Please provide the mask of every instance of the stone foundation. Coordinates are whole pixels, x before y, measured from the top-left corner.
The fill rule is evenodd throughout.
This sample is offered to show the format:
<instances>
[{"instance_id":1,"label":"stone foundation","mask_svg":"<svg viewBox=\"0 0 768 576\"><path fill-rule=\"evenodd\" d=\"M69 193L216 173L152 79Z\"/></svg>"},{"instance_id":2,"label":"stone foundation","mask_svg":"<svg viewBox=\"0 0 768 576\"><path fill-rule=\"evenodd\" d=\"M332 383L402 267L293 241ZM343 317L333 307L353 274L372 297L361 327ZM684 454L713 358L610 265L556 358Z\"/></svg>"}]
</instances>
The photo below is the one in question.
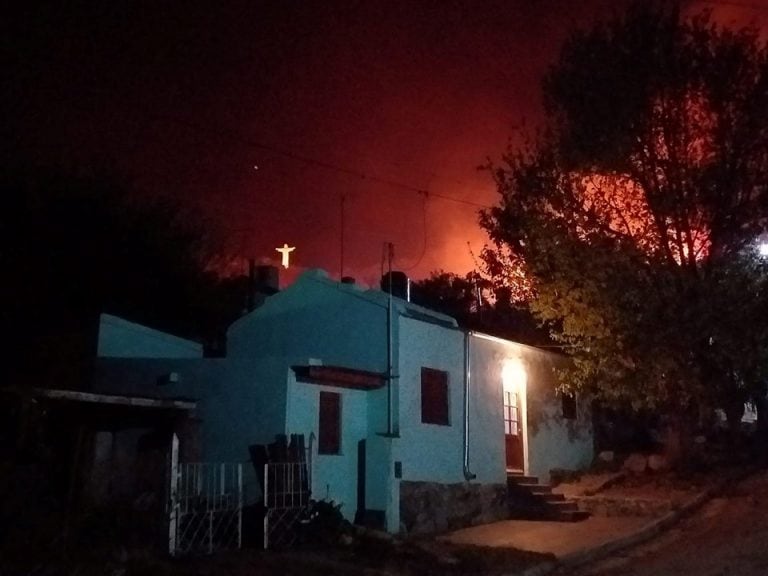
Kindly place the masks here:
<instances>
[{"instance_id":1,"label":"stone foundation","mask_svg":"<svg viewBox=\"0 0 768 576\"><path fill-rule=\"evenodd\" d=\"M408 534L426 534L443 532L468 526L492 522L508 518L509 514L506 484L477 484L467 483L445 484L426 482L402 481L400 485L400 510L401 530Z\"/></svg>"}]
</instances>

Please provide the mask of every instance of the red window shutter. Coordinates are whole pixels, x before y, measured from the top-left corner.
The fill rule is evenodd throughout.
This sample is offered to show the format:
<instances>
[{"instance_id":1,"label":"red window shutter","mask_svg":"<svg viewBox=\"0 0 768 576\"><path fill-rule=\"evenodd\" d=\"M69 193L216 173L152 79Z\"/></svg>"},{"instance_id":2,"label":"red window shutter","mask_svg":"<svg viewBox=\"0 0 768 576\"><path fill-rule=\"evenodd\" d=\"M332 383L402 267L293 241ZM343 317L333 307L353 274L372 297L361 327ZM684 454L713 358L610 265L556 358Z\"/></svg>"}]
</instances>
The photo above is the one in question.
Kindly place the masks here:
<instances>
[{"instance_id":1,"label":"red window shutter","mask_svg":"<svg viewBox=\"0 0 768 576\"><path fill-rule=\"evenodd\" d=\"M448 380L448 374L444 371L428 368L422 368L421 373L421 408L422 422L432 424L449 425Z\"/></svg>"},{"instance_id":2,"label":"red window shutter","mask_svg":"<svg viewBox=\"0 0 768 576\"><path fill-rule=\"evenodd\" d=\"M321 454L339 454L341 446L341 395L337 393L321 391L319 398L319 418L318 441L318 452Z\"/></svg>"}]
</instances>

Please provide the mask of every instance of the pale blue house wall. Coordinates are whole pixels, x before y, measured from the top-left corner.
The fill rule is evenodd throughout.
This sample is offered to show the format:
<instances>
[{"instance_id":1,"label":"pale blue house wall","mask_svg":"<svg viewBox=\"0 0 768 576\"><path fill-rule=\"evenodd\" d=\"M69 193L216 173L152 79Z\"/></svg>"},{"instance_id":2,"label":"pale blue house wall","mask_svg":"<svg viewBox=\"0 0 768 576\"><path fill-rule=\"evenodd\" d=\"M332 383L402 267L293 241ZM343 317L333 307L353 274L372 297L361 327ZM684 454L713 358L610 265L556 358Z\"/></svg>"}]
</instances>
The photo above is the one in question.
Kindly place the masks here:
<instances>
[{"instance_id":1,"label":"pale blue house wall","mask_svg":"<svg viewBox=\"0 0 768 576\"><path fill-rule=\"evenodd\" d=\"M470 334L470 369L469 442L469 471L477 476L477 481L485 483L506 483L506 468L502 398L502 368L504 363L511 355L508 344L481 339Z\"/></svg>"},{"instance_id":2,"label":"pale blue house wall","mask_svg":"<svg viewBox=\"0 0 768 576\"><path fill-rule=\"evenodd\" d=\"M557 468L572 470L586 469L591 465L594 455L594 447L592 429L592 417L588 399L577 396L577 418L572 420L562 418L562 398L555 392L559 381L555 370L565 367L569 360L565 357L536 350L537 354L531 354L532 371L536 382L540 382L529 401L529 415L528 419L530 454L530 472L540 477L545 481L549 480L551 470Z\"/></svg>"},{"instance_id":3,"label":"pale blue house wall","mask_svg":"<svg viewBox=\"0 0 768 576\"><path fill-rule=\"evenodd\" d=\"M494 406L494 394L487 395L487 403L472 420L470 431L471 444L470 455L471 461L495 458L494 454L500 454L499 462L504 463L502 400L502 371L505 361L520 361L525 368L526 376L526 392L524 400L526 409L526 472L548 482L552 468L585 469L591 464L593 457L593 442L590 413L586 401L579 401L578 418L574 420L563 419L561 399L556 392L558 382L555 370L569 362L566 357L536 348L500 339L474 336L472 340L473 358L473 385L478 386L483 382L492 389L495 381L498 390ZM472 444L477 436L485 437L486 451ZM498 448L489 447L497 437ZM481 427L477 435L472 430L472 426Z\"/></svg>"},{"instance_id":4,"label":"pale blue house wall","mask_svg":"<svg viewBox=\"0 0 768 576\"><path fill-rule=\"evenodd\" d=\"M130 394L157 397L184 397L198 400L198 407L194 416L200 420L200 451L202 460L212 462L242 462L247 503L259 499L260 492L250 460L248 445L272 442L276 434L284 433L285 427L287 371L280 359L268 358L234 361L225 359L175 360L143 359L122 359L102 358L96 363L94 389L101 392ZM178 382L158 385L171 372L178 374Z\"/></svg>"},{"instance_id":5,"label":"pale blue house wall","mask_svg":"<svg viewBox=\"0 0 768 576\"><path fill-rule=\"evenodd\" d=\"M557 468L569 470L584 470L591 465L594 455L593 441L586 408L580 405L578 410L579 418L575 421L562 420L560 407L555 405L548 405L540 415L540 421L533 426L529 425L530 461L529 465L530 473L537 476L545 481L549 481L551 470Z\"/></svg>"},{"instance_id":6,"label":"pale blue house wall","mask_svg":"<svg viewBox=\"0 0 768 576\"><path fill-rule=\"evenodd\" d=\"M336 283L317 271L310 271L301 276L291 287L268 298L262 306L235 322L228 332L227 354L230 359L265 355L283 358L290 365L307 365L311 358L321 360L323 364L345 366L376 372L385 372L387 368L386 343L386 306L371 301L357 286Z\"/></svg>"},{"instance_id":7,"label":"pale blue house wall","mask_svg":"<svg viewBox=\"0 0 768 576\"><path fill-rule=\"evenodd\" d=\"M400 438L378 434L368 435L366 442L366 505L368 509L385 511L386 530L390 532L398 532L400 528L400 503L399 480L395 478L393 473L394 465L399 457L401 442Z\"/></svg>"},{"instance_id":8,"label":"pale blue house wall","mask_svg":"<svg viewBox=\"0 0 768 576\"><path fill-rule=\"evenodd\" d=\"M399 375L400 399L400 449L398 457L402 464L402 480L451 483L464 481L463 470L463 416L464 382L463 333L456 329L451 329L402 316L400 320L400 352ZM426 424L421 422L421 370L422 366L448 372L449 408L449 425Z\"/></svg>"},{"instance_id":9,"label":"pale blue house wall","mask_svg":"<svg viewBox=\"0 0 768 576\"><path fill-rule=\"evenodd\" d=\"M295 378L290 378L288 384L288 394L286 434L303 434L308 441L311 437L312 457L312 493L314 499L326 499L342 505L341 511L346 519L353 522L357 506L358 442L367 437L367 419L366 414L367 392L300 382L296 382ZM341 394L341 450L339 454L319 454L317 441L319 425L319 394L321 390Z\"/></svg>"},{"instance_id":10,"label":"pale blue house wall","mask_svg":"<svg viewBox=\"0 0 768 576\"><path fill-rule=\"evenodd\" d=\"M337 283L318 271L311 271L301 276L291 287L267 299L261 307L234 323L228 334L228 356L236 360L266 353L280 356L284 367L314 363L346 367L380 373L387 372L387 316L386 299L383 295L373 296L357 286ZM354 518L357 506L357 444L359 440L367 439L366 461L385 462L391 460L390 442L375 442L376 435L387 431L387 389L362 391L297 382L291 369L283 385L288 392L285 410L285 433L304 433L307 443L312 433L317 436L319 412L319 394L322 389L342 394L342 455L318 455L316 439L313 448L313 498L328 497L342 505L342 512L349 521ZM387 465L376 473L367 472L366 496L368 508L379 508L380 502L388 501L391 470Z\"/></svg>"},{"instance_id":11,"label":"pale blue house wall","mask_svg":"<svg viewBox=\"0 0 768 576\"><path fill-rule=\"evenodd\" d=\"M587 400L577 398L579 408L575 420L563 419L562 414L562 398L557 394L558 379L556 370L565 366L569 360L564 356L517 344L523 351L528 373L528 472L540 478L544 481L549 481L551 470L557 468L574 470L585 469L591 465L594 453L591 418Z\"/></svg>"}]
</instances>

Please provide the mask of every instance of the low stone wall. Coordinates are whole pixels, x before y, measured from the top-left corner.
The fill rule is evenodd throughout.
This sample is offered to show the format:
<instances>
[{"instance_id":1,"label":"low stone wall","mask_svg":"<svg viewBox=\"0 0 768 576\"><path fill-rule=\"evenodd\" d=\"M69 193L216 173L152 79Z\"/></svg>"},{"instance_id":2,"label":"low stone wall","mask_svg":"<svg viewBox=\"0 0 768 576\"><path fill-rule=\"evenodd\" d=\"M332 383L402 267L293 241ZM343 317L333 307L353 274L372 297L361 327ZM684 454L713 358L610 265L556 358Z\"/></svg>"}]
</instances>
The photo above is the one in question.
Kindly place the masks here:
<instances>
[{"instance_id":1,"label":"low stone wall","mask_svg":"<svg viewBox=\"0 0 768 576\"><path fill-rule=\"evenodd\" d=\"M509 514L506 484L477 484L467 483L445 484L427 482L401 481L400 486L400 510L401 530L408 534L420 534L439 533L468 526L492 522L508 518Z\"/></svg>"},{"instance_id":2,"label":"low stone wall","mask_svg":"<svg viewBox=\"0 0 768 576\"><path fill-rule=\"evenodd\" d=\"M663 499L591 496L574 498L580 509L597 516L625 516L658 517L680 508L681 503L672 499Z\"/></svg>"}]
</instances>

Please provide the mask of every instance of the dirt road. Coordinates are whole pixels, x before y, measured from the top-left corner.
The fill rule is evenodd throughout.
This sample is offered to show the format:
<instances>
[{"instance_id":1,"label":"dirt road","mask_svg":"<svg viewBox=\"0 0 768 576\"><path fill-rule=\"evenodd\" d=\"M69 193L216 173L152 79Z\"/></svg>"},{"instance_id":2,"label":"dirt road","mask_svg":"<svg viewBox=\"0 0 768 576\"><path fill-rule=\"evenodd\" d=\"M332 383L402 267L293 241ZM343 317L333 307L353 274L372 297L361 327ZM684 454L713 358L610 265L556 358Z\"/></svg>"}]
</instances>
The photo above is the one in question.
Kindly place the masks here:
<instances>
[{"instance_id":1,"label":"dirt road","mask_svg":"<svg viewBox=\"0 0 768 576\"><path fill-rule=\"evenodd\" d=\"M582 569L560 571L560 575L577 576L762 576L768 574L768 473L760 473L727 490L722 496L711 501L698 512L655 540L620 555Z\"/></svg>"}]
</instances>

